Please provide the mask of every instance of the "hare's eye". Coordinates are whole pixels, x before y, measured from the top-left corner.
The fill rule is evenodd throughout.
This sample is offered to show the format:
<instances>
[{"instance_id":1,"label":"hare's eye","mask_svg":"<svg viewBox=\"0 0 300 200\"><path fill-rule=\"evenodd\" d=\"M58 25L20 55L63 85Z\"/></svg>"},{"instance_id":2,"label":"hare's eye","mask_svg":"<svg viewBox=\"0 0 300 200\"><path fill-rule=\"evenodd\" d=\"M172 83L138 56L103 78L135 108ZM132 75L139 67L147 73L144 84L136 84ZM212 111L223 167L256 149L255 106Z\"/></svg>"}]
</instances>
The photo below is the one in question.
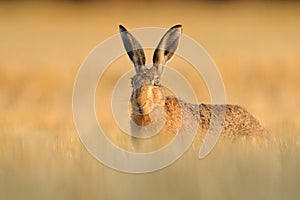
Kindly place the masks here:
<instances>
[{"instance_id":1,"label":"hare's eye","mask_svg":"<svg viewBox=\"0 0 300 200\"><path fill-rule=\"evenodd\" d=\"M157 76L154 80L154 84L155 86L159 86L160 84L160 80Z\"/></svg>"}]
</instances>

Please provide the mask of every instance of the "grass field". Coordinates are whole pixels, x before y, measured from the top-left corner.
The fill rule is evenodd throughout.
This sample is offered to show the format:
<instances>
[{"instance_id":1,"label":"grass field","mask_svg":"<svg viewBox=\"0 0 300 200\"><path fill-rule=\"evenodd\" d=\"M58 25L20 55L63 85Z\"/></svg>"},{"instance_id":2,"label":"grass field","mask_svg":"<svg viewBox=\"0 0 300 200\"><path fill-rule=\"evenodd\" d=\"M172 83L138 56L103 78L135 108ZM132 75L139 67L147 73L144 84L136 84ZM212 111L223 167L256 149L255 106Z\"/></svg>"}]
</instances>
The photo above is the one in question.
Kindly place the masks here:
<instances>
[{"instance_id":1,"label":"grass field","mask_svg":"<svg viewBox=\"0 0 300 200\"><path fill-rule=\"evenodd\" d=\"M66 3L19 3L0 2L0 199L172 199L300 199L300 115L298 107L300 100L300 19L300 4L296 2L290 3L179 3L104 3L76 4ZM197 149L191 149L173 165L157 172L139 175L120 173L102 165L89 154L79 140L72 118L72 91L77 71L88 53L98 44L118 31L118 25L123 24L129 29L144 27L160 27L167 28L177 23L181 23L186 34L193 38L207 50L218 66L224 81L228 103L241 105L258 118L274 138L274 144L267 146L261 146L243 140L234 144L220 143L208 157L203 160L197 160ZM108 74L105 88L108 93L124 69L131 68L128 59L124 55L115 65L114 72ZM205 85L200 85L197 95L202 102L209 103L210 99ZM170 64L178 70L184 62L176 57ZM110 119L104 119L103 124L110 124ZM100 115L107 110L99 110Z\"/></svg>"}]
</instances>

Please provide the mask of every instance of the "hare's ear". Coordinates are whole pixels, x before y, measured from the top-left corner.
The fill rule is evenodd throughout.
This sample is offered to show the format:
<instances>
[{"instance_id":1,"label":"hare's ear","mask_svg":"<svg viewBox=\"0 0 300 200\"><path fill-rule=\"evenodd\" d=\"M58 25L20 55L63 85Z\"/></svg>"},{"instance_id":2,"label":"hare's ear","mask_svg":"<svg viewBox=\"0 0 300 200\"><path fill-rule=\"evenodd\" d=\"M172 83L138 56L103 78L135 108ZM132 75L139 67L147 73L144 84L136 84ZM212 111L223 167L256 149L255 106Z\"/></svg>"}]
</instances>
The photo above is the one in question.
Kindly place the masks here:
<instances>
[{"instance_id":1,"label":"hare's ear","mask_svg":"<svg viewBox=\"0 0 300 200\"><path fill-rule=\"evenodd\" d=\"M182 26L180 25L175 25L167 31L160 41L154 53L153 58L153 63L155 68L156 66L158 74L162 74L164 66L172 57L178 46L179 41L181 33L182 33Z\"/></svg>"},{"instance_id":2,"label":"hare's ear","mask_svg":"<svg viewBox=\"0 0 300 200\"><path fill-rule=\"evenodd\" d=\"M141 45L140 44L122 25L119 25L120 32L122 40L123 40L123 44L131 61L132 61L135 67L136 72L138 73L144 70L145 68L145 55Z\"/></svg>"}]
</instances>

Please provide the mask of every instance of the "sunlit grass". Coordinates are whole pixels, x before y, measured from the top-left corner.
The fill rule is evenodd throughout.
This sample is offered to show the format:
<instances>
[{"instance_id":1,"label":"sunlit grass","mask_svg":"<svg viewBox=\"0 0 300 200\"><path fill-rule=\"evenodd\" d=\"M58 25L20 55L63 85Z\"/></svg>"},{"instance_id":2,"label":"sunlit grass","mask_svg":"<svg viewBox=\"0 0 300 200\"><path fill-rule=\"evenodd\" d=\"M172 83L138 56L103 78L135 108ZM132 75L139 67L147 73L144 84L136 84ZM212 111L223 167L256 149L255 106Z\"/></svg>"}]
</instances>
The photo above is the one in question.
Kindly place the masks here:
<instances>
[{"instance_id":1,"label":"sunlit grass","mask_svg":"<svg viewBox=\"0 0 300 200\"><path fill-rule=\"evenodd\" d=\"M170 8L168 4L157 6L154 2L144 6L129 4L94 4L44 3L40 4L24 3L2 3L0 5L0 188L0 199L202 199L299 199L300 174L298 169L300 161L300 115L297 108L300 101L299 86L300 60L298 55L300 46L299 4L272 3L258 4L233 3L223 4L210 4L198 3L186 4L174 3ZM113 34L117 34L119 23L124 24L128 29L149 26L169 27L177 23L183 23L184 32L202 44L216 62L224 81L229 103L242 105L261 121L273 137L273 143L266 145L259 145L243 139L233 143L219 143L210 155L203 160L198 160L197 155L200 146L195 145L180 159L169 167L154 173L135 175L120 173L106 167L93 158L84 148L76 132L72 119L72 90L77 71L82 61L97 44ZM121 72L130 67L130 61L124 57L112 65L113 72L104 77L107 95ZM206 87L201 85L197 94L200 100L206 103L210 101ZM169 65L179 70L185 62L176 57ZM115 129L109 118L103 118L102 122L110 129ZM202 81L197 77L193 77L193 81ZM99 115L106 110L97 110Z\"/></svg>"}]
</instances>

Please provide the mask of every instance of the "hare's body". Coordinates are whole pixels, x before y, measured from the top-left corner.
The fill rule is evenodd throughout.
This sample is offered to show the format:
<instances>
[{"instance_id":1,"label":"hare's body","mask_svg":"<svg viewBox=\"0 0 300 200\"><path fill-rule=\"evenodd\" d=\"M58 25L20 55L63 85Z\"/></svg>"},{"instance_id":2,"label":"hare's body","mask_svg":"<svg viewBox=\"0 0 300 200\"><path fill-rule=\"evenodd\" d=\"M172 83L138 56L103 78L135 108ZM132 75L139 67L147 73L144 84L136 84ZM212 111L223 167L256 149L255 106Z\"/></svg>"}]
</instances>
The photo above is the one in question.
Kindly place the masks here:
<instances>
[{"instance_id":1,"label":"hare's body","mask_svg":"<svg viewBox=\"0 0 300 200\"><path fill-rule=\"evenodd\" d=\"M165 65L173 55L178 45L180 36L182 30L181 25L176 25L171 28L163 37L159 43L154 53L153 60L153 66L149 68L145 66L145 58L143 49L137 40L121 25L120 30L124 46L130 58L134 65L136 71L136 75L132 77L131 83L133 88L131 99L131 104L132 108L131 119L132 130L137 136L141 136L150 129L157 129L158 126L163 128L159 130L164 134L171 135L178 133L179 129L181 133L189 132L193 132L197 126L197 137L202 139L209 129L217 131L216 126L223 126L221 137L250 136L258 136L267 137L267 132L254 117L243 108L236 105L210 105L202 104L198 105L188 103L173 96L166 96L164 88L160 83L160 79ZM211 121L212 117L218 121Z\"/></svg>"},{"instance_id":2,"label":"hare's body","mask_svg":"<svg viewBox=\"0 0 300 200\"><path fill-rule=\"evenodd\" d=\"M268 135L267 131L260 125L259 121L243 108L237 105L231 105L227 104L225 105L191 104L172 96L167 96L163 108L166 115L165 125L164 130L164 134L170 134L174 136L179 130L181 126L185 125L186 127L195 125L195 123L198 124L197 138L203 139L209 128L209 127L214 124L210 124L211 118L212 113L216 114L224 112L225 116L221 138L232 138L238 136L252 136L267 137ZM149 117L149 114L143 115L138 115L132 114L132 119L134 123L143 126L145 126L150 123L156 123L150 120L154 118L162 120L161 115ZM183 115L188 116L188 121L183 121L182 118ZM143 135L142 131L140 134ZM190 127L191 129L194 127Z\"/></svg>"}]
</instances>

